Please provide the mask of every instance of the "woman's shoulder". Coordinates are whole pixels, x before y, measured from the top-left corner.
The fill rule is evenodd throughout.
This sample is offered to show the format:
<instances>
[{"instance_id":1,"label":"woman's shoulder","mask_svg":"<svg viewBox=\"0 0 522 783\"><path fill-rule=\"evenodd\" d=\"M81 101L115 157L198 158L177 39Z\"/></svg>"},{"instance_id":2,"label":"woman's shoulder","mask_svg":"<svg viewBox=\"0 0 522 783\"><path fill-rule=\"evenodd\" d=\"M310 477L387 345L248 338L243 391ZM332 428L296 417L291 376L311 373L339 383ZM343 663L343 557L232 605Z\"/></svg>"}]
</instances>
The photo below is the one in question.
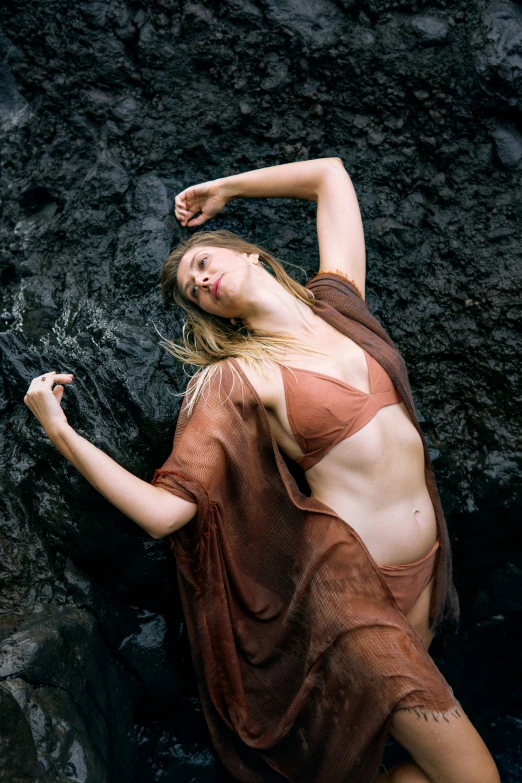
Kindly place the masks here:
<instances>
[{"instance_id":1,"label":"woman's shoulder","mask_svg":"<svg viewBox=\"0 0 522 783\"><path fill-rule=\"evenodd\" d=\"M269 409L274 407L281 390L282 382L280 369L276 362L267 359L263 368L256 363L248 361L242 357L238 357L233 360L235 361L257 394L265 408Z\"/></svg>"},{"instance_id":2,"label":"woman's shoulder","mask_svg":"<svg viewBox=\"0 0 522 783\"><path fill-rule=\"evenodd\" d=\"M220 360L197 371L190 379L185 394L185 406L191 411L201 403L208 409L222 408L225 400L232 404L238 403L245 404L245 392L250 390L251 402L255 404L254 392L265 407L270 408L278 392L277 381L280 372L276 363L267 360L268 368L266 374L253 362L249 362L243 358L237 357Z\"/></svg>"},{"instance_id":3,"label":"woman's shoulder","mask_svg":"<svg viewBox=\"0 0 522 783\"><path fill-rule=\"evenodd\" d=\"M234 378L237 373L227 360L221 360L200 368L191 376L186 388L184 398L185 407L190 411L201 404L208 408L222 405L223 398L230 398L234 390Z\"/></svg>"}]
</instances>

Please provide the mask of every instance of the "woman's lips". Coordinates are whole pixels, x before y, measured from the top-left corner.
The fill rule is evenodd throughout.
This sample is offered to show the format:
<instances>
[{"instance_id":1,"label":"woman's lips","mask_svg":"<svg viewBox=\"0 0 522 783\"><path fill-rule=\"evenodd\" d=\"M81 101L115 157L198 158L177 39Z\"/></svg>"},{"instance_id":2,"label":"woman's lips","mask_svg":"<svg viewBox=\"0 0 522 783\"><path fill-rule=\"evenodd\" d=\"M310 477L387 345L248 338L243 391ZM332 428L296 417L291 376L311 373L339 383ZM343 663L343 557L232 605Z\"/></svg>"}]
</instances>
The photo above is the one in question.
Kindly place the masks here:
<instances>
[{"instance_id":1,"label":"woman's lips","mask_svg":"<svg viewBox=\"0 0 522 783\"><path fill-rule=\"evenodd\" d=\"M215 282L212 287L211 292L212 292L212 296L217 300L218 299L219 291L221 283L221 280L223 276L222 274Z\"/></svg>"}]
</instances>

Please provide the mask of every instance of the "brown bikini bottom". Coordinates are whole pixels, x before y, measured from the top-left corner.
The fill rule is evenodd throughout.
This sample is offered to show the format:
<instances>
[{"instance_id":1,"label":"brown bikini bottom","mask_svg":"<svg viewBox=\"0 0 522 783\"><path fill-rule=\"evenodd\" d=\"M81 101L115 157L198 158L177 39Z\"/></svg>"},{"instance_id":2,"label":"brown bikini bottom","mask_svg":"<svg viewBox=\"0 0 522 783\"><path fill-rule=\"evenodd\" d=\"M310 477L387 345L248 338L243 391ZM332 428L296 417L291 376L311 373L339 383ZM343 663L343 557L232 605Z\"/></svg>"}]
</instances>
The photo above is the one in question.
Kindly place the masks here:
<instances>
[{"instance_id":1,"label":"brown bikini bottom","mask_svg":"<svg viewBox=\"0 0 522 783\"><path fill-rule=\"evenodd\" d=\"M392 565L380 565L379 567L404 616L408 614L415 604L421 593L433 578L440 541L437 539L430 551L419 560L408 564Z\"/></svg>"}]
</instances>

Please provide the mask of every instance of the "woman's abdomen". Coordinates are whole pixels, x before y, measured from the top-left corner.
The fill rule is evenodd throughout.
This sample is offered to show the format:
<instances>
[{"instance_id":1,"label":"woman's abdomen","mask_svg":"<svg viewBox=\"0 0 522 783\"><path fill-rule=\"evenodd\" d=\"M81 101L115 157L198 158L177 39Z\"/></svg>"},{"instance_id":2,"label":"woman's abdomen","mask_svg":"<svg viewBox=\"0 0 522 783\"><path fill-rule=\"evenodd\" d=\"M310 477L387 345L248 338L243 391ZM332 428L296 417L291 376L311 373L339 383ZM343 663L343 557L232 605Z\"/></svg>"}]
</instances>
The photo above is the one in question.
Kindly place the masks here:
<instances>
[{"instance_id":1,"label":"woman's abdomen","mask_svg":"<svg viewBox=\"0 0 522 783\"><path fill-rule=\"evenodd\" d=\"M333 447L322 460L305 473L313 496L336 512L340 518L357 531L376 563L390 565L412 562L420 558L429 551L437 536L436 518L425 480L423 444L402 403L382 407L370 422L352 436Z\"/></svg>"}]
</instances>

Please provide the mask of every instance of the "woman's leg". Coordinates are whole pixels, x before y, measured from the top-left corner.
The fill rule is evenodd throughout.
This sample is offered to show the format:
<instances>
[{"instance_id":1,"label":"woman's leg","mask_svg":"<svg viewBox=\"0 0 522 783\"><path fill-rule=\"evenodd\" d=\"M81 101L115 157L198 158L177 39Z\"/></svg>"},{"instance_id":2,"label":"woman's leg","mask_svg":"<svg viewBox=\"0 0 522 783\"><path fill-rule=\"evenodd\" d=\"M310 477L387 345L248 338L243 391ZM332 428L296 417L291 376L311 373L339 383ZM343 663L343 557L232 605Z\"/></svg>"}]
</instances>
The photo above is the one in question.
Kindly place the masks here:
<instances>
[{"instance_id":1,"label":"woman's leg","mask_svg":"<svg viewBox=\"0 0 522 783\"><path fill-rule=\"evenodd\" d=\"M399 764L377 778L376 783L501 783L494 761L480 736L463 711L459 717L449 713L446 720L440 715L437 722L430 713L427 719L410 710L398 710L391 716L390 735L408 751L416 763ZM428 650L434 633L428 629L429 608L433 584L432 579L406 617L417 632Z\"/></svg>"},{"instance_id":2,"label":"woman's leg","mask_svg":"<svg viewBox=\"0 0 522 783\"><path fill-rule=\"evenodd\" d=\"M409 710L399 709L391 716L390 735L404 747L432 783L500 783L497 767L482 739L465 714L460 710L460 718L449 712L446 720L440 715L437 721L430 713L427 720L421 715ZM403 783L403 777L390 778L396 783ZM409 778L404 778L404 783L409 782Z\"/></svg>"},{"instance_id":3,"label":"woman's leg","mask_svg":"<svg viewBox=\"0 0 522 783\"><path fill-rule=\"evenodd\" d=\"M375 783L433 783L418 766L417 764L409 762L396 765L386 772L380 775L376 778Z\"/></svg>"}]
</instances>

